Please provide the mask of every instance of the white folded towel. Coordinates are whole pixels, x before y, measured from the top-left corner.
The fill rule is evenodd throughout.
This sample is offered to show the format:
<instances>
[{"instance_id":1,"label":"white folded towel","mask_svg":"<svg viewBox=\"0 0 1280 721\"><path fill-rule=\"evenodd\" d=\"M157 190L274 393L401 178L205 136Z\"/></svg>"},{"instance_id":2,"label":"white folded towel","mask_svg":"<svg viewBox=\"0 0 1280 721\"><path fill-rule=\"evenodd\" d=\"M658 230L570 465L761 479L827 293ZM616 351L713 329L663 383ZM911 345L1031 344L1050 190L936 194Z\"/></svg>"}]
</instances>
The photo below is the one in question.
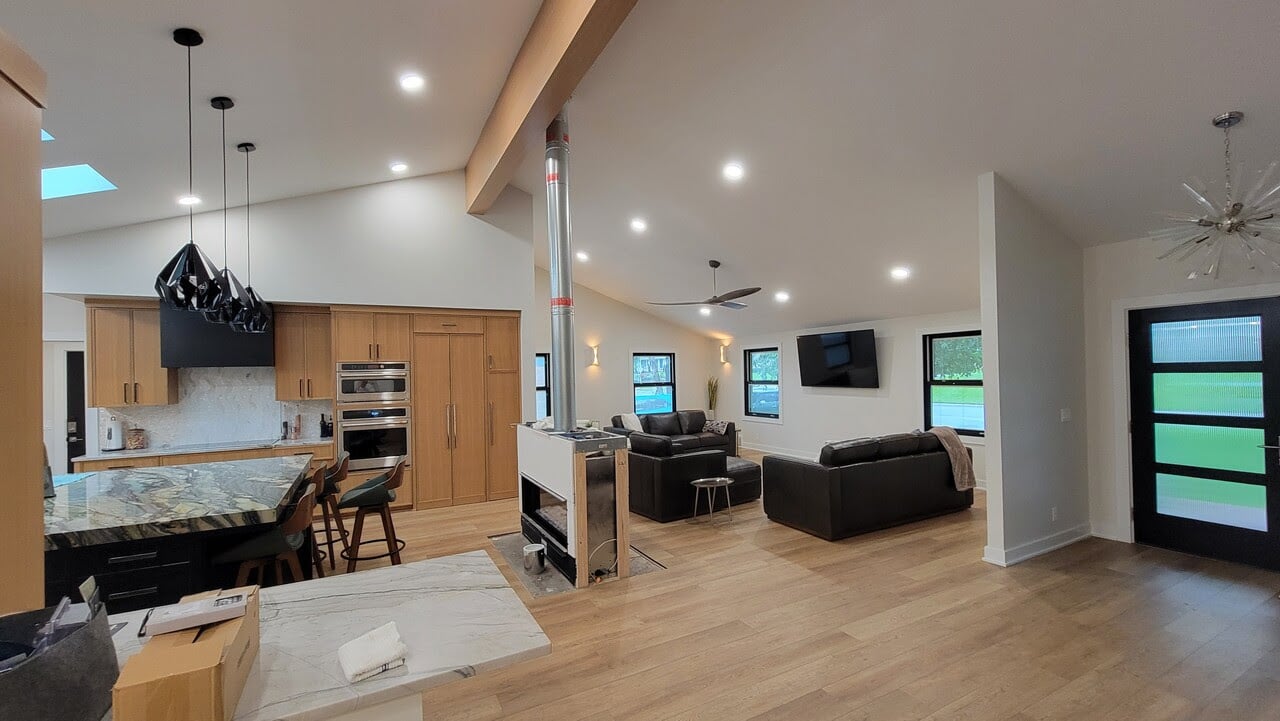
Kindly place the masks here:
<instances>
[{"instance_id":1,"label":"white folded towel","mask_svg":"<svg viewBox=\"0 0 1280 721\"><path fill-rule=\"evenodd\" d=\"M404 665L408 650L401 640L395 622L390 622L342 645L338 651L338 658L345 676L351 684L360 681L394 668Z\"/></svg>"}]
</instances>

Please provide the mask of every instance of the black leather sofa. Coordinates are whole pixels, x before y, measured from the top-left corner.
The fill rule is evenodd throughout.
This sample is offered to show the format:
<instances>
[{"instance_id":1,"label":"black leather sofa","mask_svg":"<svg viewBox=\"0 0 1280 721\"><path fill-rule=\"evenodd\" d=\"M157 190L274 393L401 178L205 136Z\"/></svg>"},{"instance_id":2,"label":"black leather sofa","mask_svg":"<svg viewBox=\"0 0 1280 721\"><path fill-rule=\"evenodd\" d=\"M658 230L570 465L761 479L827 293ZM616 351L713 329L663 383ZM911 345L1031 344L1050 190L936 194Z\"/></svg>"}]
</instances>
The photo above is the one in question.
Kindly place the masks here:
<instances>
[{"instance_id":1,"label":"black leather sofa","mask_svg":"<svg viewBox=\"0 0 1280 721\"><path fill-rule=\"evenodd\" d=\"M729 455L737 455L736 426L730 421L724 435L703 430L707 421L705 413L700 410L683 410L671 413L648 414L639 416L643 431L633 431L623 428L621 416L616 414L611 420L612 425L605 431L632 437L633 451L637 436L650 436L648 448L660 447L667 450L659 455L688 453L707 449L722 450Z\"/></svg>"},{"instance_id":2,"label":"black leather sofa","mask_svg":"<svg viewBox=\"0 0 1280 721\"><path fill-rule=\"evenodd\" d=\"M973 490L956 491L950 461L935 435L917 432L829 444L823 447L817 462L779 456L766 456L763 461L764 511L771 520L831 541L970 508L973 502Z\"/></svg>"},{"instance_id":3,"label":"black leather sofa","mask_svg":"<svg viewBox=\"0 0 1280 721\"><path fill-rule=\"evenodd\" d=\"M692 517L695 494L691 481L701 478L729 476L736 481L728 487L729 502L734 506L760 499L762 489L760 468L756 464L736 458L729 458L723 450L703 450L673 454L664 452L663 447L647 446L641 438L638 451L634 433L633 444L629 457L629 478L630 510L647 518L663 523ZM715 510L725 509L725 495L718 492L715 496ZM703 498L701 512L708 512Z\"/></svg>"}]
</instances>

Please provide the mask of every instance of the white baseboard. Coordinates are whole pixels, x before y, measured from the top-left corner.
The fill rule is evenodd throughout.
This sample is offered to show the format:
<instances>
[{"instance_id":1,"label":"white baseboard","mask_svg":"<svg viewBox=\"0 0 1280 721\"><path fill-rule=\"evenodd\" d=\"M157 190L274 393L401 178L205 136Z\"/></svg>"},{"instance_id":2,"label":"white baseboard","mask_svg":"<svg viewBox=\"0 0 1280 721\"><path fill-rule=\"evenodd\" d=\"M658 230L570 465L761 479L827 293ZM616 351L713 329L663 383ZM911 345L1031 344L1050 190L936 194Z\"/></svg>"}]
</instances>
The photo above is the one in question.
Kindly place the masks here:
<instances>
[{"instance_id":1,"label":"white baseboard","mask_svg":"<svg viewBox=\"0 0 1280 721\"><path fill-rule=\"evenodd\" d=\"M1093 535L1088 524L1081 525L1006 549L987 546L984 550L983 560L998 566L1006 567L1067 546Z\"/></svg>"}]
</instances>

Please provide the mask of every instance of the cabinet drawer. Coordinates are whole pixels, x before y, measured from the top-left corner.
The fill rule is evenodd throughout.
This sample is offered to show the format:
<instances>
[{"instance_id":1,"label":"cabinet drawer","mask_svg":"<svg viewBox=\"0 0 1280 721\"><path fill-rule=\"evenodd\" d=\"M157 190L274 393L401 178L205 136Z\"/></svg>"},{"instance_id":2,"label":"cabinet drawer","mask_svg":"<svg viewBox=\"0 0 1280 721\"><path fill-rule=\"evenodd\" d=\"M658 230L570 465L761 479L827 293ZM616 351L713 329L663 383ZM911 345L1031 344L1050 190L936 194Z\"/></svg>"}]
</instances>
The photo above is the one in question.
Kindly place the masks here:
<instances>
[{"instance_id":1,"label":"cabinet drawer","mask_svg":"<svg viewBox=\"0 0 1280 721\"><path fill-rule=\"evenodd\" d=\"M179 563L114 573L101 574L95 577L109 612L113 614L177 602L180 598L193 592L190 564Z\"/></svg>"},{"instance_id":2,"label":"cabinet drawer","mask_svg":"<svg viewBox=\"0 0 1280 721\"><path fill-rule=\"evenodd\" d=\"M275 448L272 454L276 457L284 457L309 454L313 456L313 461L332 461L335 457L334 445L330 444L307 446L296 446Z\"/></svg>"},{"instance_id":3,"label":"cabinet drawer","mask_svg":"<svg viewBox=\"0 0 1280 721\"><path fill-rule=\"evenodd\" d=\"M75 465L77 472L86 472L145 467L156 467L160 465L160 458L153 456L147 457L125 457L117 459L107 459L76 462Z\"/></svg>"},{"instance_id":4,"label":"cabinet drawer","mask_svg":"<svg viewBox=\"0 0 1280 721\"><path fill-rule=\"evenodd\" d=\"M68 549L52 550L45 553L46 575L52 579L64 579L79 583L90 575L114 573L152 567L195 561L196 551L192 541L180 536L174 536Z\"/></svg>"},{"instance_id":5,"label":"cabinet drawer","mask_svg":"<svg viewBox=\"0 0 1280 721\"><path fill-rule=\"evenodd\" d=\"M452 316L416 314L414 318L413 329L415 333L452 333L481 334L484 330L484 318L479 316Z\"/></svg>"}]
</instances>

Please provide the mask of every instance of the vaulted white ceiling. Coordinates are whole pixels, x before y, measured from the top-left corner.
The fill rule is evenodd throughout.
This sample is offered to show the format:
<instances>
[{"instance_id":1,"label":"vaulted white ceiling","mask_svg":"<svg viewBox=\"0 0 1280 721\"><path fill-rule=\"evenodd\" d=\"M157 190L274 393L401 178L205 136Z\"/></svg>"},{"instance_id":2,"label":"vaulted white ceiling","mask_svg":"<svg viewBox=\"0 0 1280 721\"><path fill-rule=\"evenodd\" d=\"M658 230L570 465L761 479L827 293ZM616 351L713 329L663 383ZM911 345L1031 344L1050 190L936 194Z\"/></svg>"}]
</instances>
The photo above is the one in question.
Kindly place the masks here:
<instances>
[{"instance_id":1,"label":"vaulted white ceiling","mask_svg":"<svg viewBox=\"0 0 1280 721\"><path fill-rule=\"evenodd\" d=\"M403 159L411 176L462 168L541 2L537 0L378 0L369 3L332 0L219 0L215 2L134 0L6 0L0 4L0 25L42 64L49 76L50 104L43 125L57 140L43 145L45 167L89 162L119 187L116 191L45 202L45 237L182 215L174 200L186 190L185 50L171 40L172 29L187 25L203 32L205 44L193 50L196 189L206 211L221 204L221 163L218 113L207 102L214 95L229 95L238 105L227 113L229 143L253 139L259 148L252 158L254 202L391 180L390 161ZM409 97L399 89L398 77L409 70L424 74L429 85L423 93ZM243 175L243 158L232 149L228 161L235 180ZM243 182L234 182L233 204L243 204Z\"/></svg>"},{"instance_id":2,"label":"vaulted white ceiling","mask_svg":"<svg viewBox=\"0 0 1280 721\"><path fill-rule=\"evenodd\" d=\"M577 280L629 303L703 298L709 293L708 257L722 259L721 286L764 285L747 310L699 316L696 308L652 309L664 317L700 330L739 334L978 307L977 176L999 171L1077 242L1087 245L1137 238L1154 225L1159 211L1188 207L1177 184L1189 174L1221 179L1222 135L1209 122L1219 112L1240 108L1247 117L1233 134L1234 155L1255 169L1280 156L1280 41L1280 4L1272 0L1075 0L1071 2L895 0L700 0L696 2L640 2L583 81L569 109L574 243L590 252L591 262L574 264ZM718 172L728 158L742 159L748 175L739 186L726 186ZM519 184L534 194L542 194L538 159L522 167ZM915 270L911 281L895 284L886 273L899 263ZM637 214L648 220L646 235L632 235L627 222ZM789 305L774 304L772 290L790 290Z\"/></svg>"}]
</instances>

